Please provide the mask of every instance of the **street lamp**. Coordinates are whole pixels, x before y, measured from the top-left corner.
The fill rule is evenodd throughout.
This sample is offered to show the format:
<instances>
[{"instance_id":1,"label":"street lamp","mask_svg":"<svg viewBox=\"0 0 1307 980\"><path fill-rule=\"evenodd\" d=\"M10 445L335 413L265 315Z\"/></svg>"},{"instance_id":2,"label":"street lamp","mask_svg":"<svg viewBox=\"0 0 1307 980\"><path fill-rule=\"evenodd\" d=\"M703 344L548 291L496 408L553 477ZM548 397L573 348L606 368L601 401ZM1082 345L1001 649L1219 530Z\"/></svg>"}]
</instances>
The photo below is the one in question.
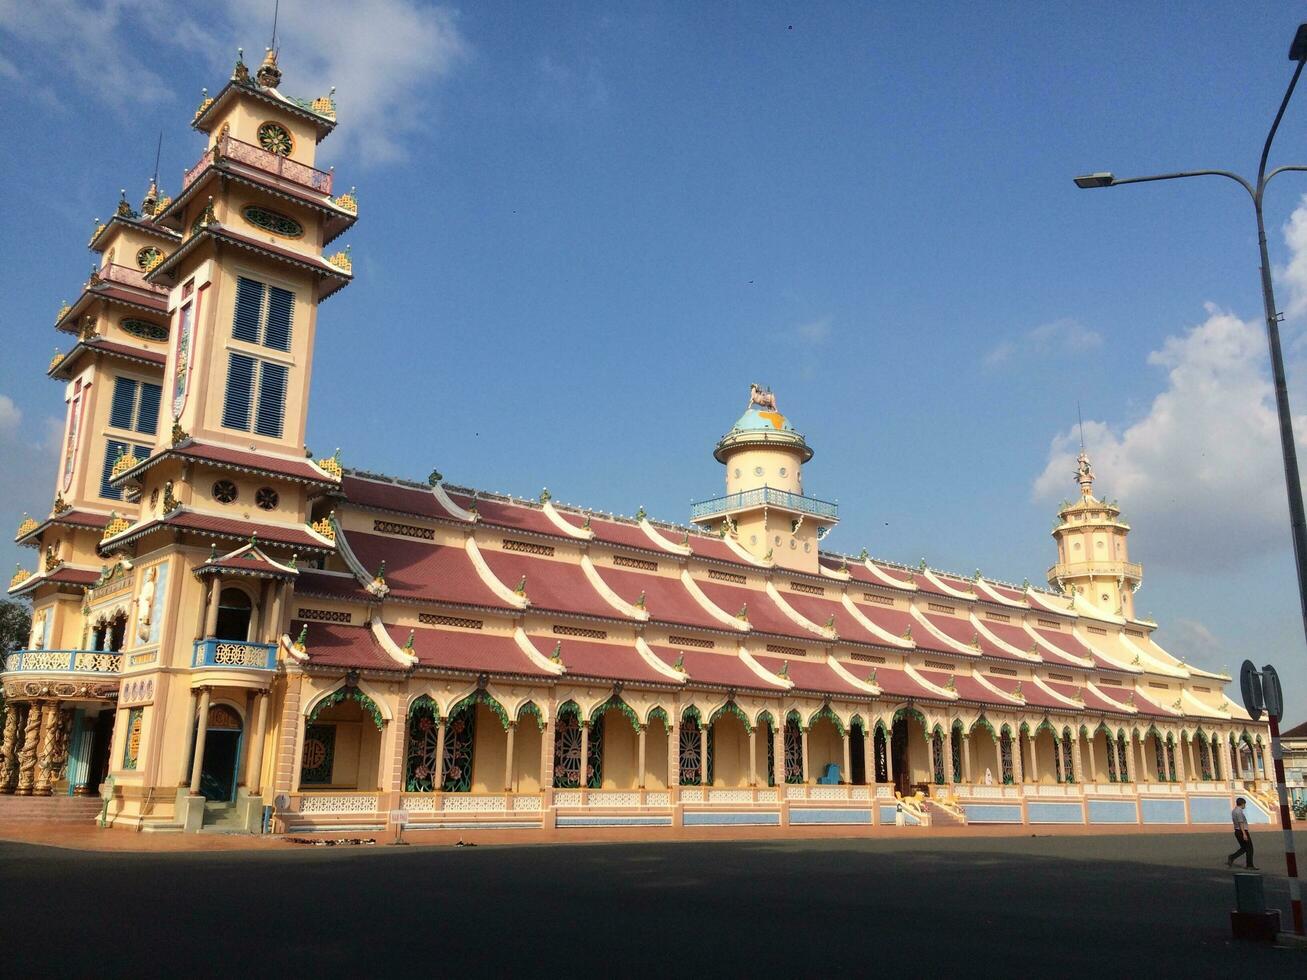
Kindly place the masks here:
<instances>
[{"instance_id":1,"label":"street lamp","mask_svg":"<svg viewBox=\"0 0 1307 980\"><path fill-rule=\"evenodd\" d=\"M1276 311L1263 217L1263 199L1266 186L1278 174L1289 171L1307 171L1307 166L1281 166L1266 174L1266 165L1273 139L1307 60L1307 22L1298 26L1288 57L1297 64L1264 144L1255 185L1240 175L1226 170L1200 170L1120 178L1109 172L1100 172L1074 177L1077 188L1091 189L1198 176L1220 176L1233 180L1249 193L1254 209L1259 242L1261 282L1268 343L1272 368L1286 486L1291 519L1292 538L1304 633L1307 637L1307 527L1279 335L1279 315Z\"/></svg>"}]
</instances>

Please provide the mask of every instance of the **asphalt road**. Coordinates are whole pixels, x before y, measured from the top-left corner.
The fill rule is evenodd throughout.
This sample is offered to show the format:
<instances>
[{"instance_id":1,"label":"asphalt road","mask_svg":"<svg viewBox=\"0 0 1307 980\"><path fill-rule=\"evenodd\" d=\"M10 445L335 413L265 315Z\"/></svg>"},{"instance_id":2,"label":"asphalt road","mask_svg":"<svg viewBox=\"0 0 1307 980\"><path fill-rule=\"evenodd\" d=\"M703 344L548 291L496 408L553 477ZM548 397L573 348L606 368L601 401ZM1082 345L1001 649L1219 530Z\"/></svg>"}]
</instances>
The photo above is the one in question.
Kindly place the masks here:
<instances>
[{"instance_id":1,"label":"asphalt road","mask_svg":"<svg viewBox=\"0 0 1307 980\"><path fill-rule=\"evenodd\" d=\"M0 962L9 977L155 976L370 977L395 972L410 976L612 973L669 979L704 970L726 975L874 974L908 967L919 977L945 973L1009 977L1046 969L1060 976L1249 976L1307 976L1307 952L1236 944L1227 937L1234 888L1223 857L1233 846L1229 835L1087 837L546 845L536 846L310 848L254 852L128 854L74 851L0 842ZM1277 832L1256 837L1261 867L1284 870ZM1267 874L1268 901L1288 911L1286 879Z\"/></svg>"}]
</instances>

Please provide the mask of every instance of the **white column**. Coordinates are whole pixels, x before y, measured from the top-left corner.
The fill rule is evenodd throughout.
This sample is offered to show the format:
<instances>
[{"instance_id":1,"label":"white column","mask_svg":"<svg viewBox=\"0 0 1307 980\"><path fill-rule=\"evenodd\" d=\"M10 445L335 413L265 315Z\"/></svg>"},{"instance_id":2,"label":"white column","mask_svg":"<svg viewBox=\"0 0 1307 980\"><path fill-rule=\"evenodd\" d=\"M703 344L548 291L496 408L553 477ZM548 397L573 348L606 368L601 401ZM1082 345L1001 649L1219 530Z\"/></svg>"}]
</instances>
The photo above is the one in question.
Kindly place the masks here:
<instances>
[{"instance_id":1,"label":"white column","mask_svg":"<svg viewBox=\"0 0 1307 980\"><path fill-rule=\"evenodd\" d=\"M751 727L749 731L749 783L750 787L756 787L758 784L757 765L757 731L756 727Z\"/></svg>"},{"instance_id":2,"label":"white column","mask_svg":"<svg viewBox=\"0 0 1307 980\"><path fill-rule=\"evenodd\" d=\"M250 749L250 766L247 778L248 790L251 795L261 795L261 770L266 730L266 719L268 696L268 692L259 692L255 726L252 735L252 743Z\"/></svg>"},{"instance_id":3,"label":"white column","mask_svg":"<svg viewBox=\"0 0 1307 980\"><path fill-rule=\"evenodd\" d=\"M514 748L516 725L516 721L510 721L507 731L504 785L505 792L512 792L513 788L514 758Z\"/></svg>"},{"instance_id":4,"label":"white column","mask_svg":"<svg viewBox=\"0 0 1307 980\"><path fill-rule=\"evenodd\" d=\"M189 791L191 796L199 795L202 769L207 732L207 717L209 710L211 693L209 687L203 687L201 691L198 714L197 728Z\"/></svg>"},{"instance_id":5,"label":"white column","mask_svg":"<svg viewBox=\"0 0 1307 980\"><path fill-rule=\"evenodd\" d=\"M637 785L639 789L644 789L646 784L646 734L647 726L642 724L638 728L638 768Z\"/></svg>"}]
</instances>

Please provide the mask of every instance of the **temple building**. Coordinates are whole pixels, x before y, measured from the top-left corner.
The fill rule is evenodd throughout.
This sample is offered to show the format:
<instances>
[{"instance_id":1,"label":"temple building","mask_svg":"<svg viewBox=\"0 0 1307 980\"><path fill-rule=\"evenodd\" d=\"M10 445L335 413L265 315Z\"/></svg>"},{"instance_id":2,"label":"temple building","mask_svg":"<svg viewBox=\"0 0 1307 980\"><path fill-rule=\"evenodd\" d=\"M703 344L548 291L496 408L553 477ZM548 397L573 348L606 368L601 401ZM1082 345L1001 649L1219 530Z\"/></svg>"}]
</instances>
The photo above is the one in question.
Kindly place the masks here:
<instances>
[{"instance_id":1,"label":"temple building","mask_svg":"<svg viewBox=\"0 0 1307 980\"><path fill-rule=\"evenodd\" d=\"M1076 499L1059 510L1047 587L958 574L830 549L839 508L805 491L803 473L815 450L760 385L712 451L725 470L725 494L694 504L689 524L607 516L550 499L523 500L445 483L372 475L304 447L318 305L353 280L348 249L327 250L357 219L358 202L315 157L336 124L335 99L284 96L275 51L254 70L239 58L230 79L193 114L204 148L172 197L152 182L138 209L124 197L89 240L99 260L75 301L59 310L54 328L68 336L47 370L66 400L64 441L49 514L23 520L16 539L35 550L35 568L15 572L8 593L31 601L34 620L28 646L5 659L0 793L50 799L81 796L107 827L158 831L378 829L406 818L410 827L585 828L604 826L802 825L1227 823L1233 793L1249 796L1254 821L1271 813L1267 733L1227 697L1227 678L1168 654L1133 604L1142 580L1118 506L1096 496L1089 458L1081 453Z\"/></svg>"}]
</instances>

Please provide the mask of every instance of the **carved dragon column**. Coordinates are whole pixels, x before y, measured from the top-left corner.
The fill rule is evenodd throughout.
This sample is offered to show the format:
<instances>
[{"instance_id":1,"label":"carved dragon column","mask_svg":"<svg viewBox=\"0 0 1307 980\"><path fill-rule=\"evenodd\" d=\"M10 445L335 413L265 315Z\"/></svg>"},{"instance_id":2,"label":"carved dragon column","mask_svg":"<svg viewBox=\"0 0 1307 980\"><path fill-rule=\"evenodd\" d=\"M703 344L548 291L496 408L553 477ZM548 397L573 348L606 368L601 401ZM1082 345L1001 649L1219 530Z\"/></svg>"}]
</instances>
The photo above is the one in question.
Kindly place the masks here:
<instances>
[{"instance_id":1,"label":"carved dragon column","mask_svg":"<svg viewBox=\"0 0 1307 980\"><path fill-rule=\"evenodd\" d=\"M32 794L36 796L48 796L52 794L54 782L54 776L57 771L56 759L57 751L57 731L60 715L58 703L53 700L41 704L40 717L40 728L37 763L34 775Z\"/></svg>"},{"instance_id":2,"label":"carved dragon column","mask_svg":"<svg viewBox=\"0 0 1307 980\"><path fill-rule=\"evenodd\" d=\"M41 712L39 704L33 702L28 706L26 716L21 747L18 753L18 775L16 795L25 796L32 796L37 756L37 742L39 733Z\"/></svg>"},{"instance_id":3,"label":"carved dragon column","mask_svg":"<svg viewBox=\"0 0 1307 980\"><path fill-rule=\"evenodd\" d=\"M10 702L7 707L3 735L3 740L0 744L0 793L13 794L18 771L17 757L18 755L20 703Z\"/></svg>"}]
</instances>

